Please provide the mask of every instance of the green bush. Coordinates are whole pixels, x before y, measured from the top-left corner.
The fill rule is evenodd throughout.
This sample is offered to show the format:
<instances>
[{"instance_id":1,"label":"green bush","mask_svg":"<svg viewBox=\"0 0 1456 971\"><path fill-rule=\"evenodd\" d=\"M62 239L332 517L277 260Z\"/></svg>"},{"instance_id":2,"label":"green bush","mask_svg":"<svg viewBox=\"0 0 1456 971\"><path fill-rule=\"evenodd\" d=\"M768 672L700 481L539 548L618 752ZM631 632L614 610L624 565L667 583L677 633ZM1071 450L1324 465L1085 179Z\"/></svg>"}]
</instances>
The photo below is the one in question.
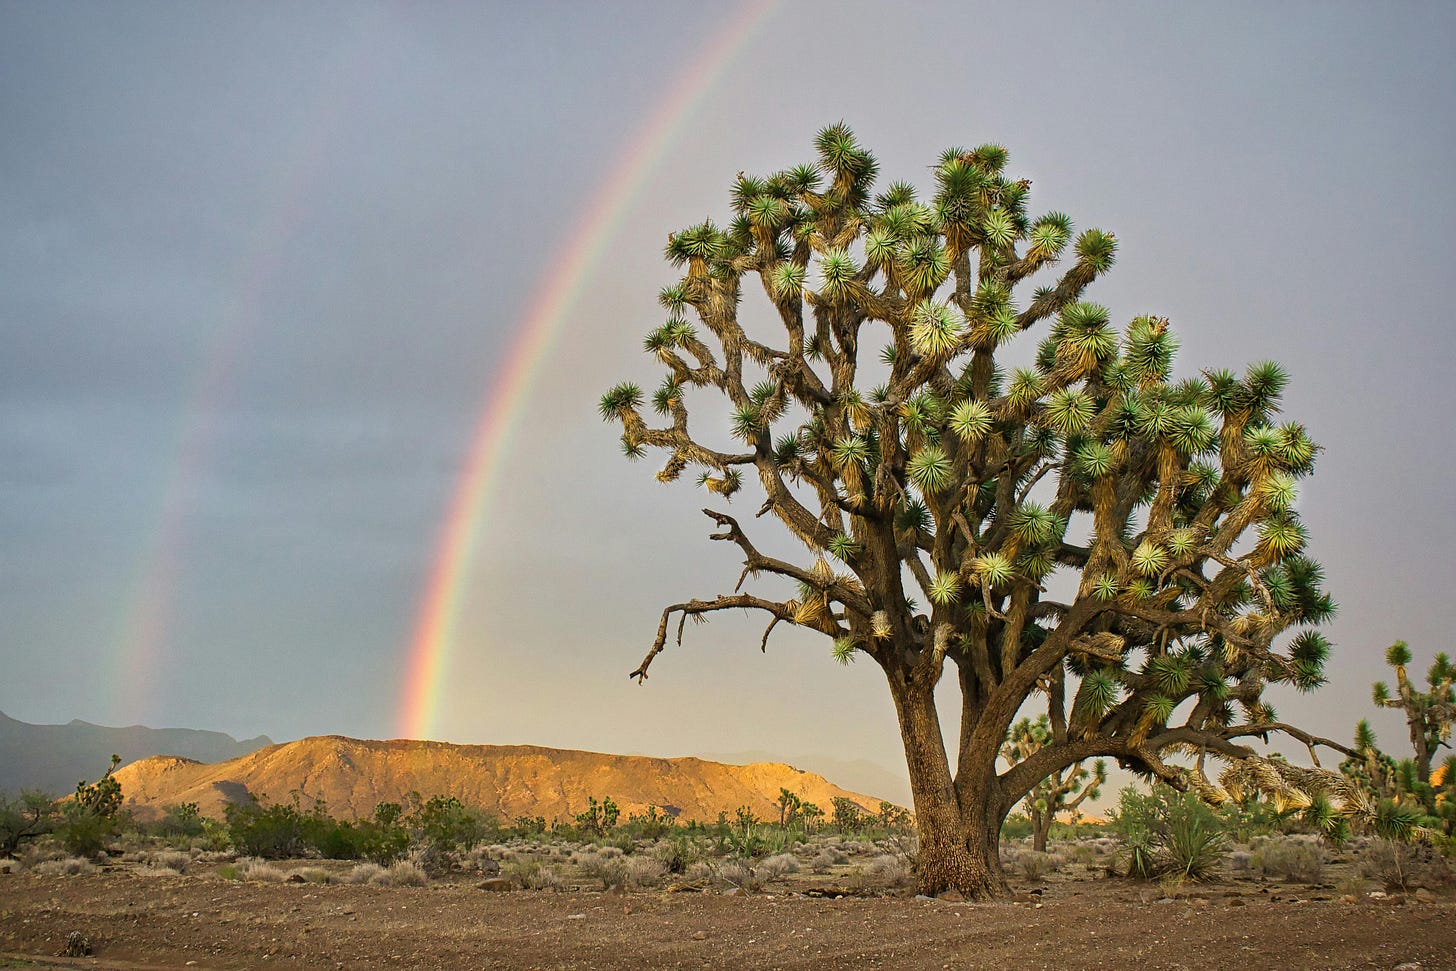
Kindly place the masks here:
<instances>
[{"instance_id":1,"label":"green bush","mask_svg":"<svg viewBox=\"0 0 1456 971\"><path fill-rule=\"evenodd\" d=\"M296 804L281 804L266 806L256 799L248 803L235 803L225 806L224 815L233 847L241 854L268 859L279 859L300 856L310 847L310 821L298 808Z\"/></svg>"},{"instance_id":2,"label":"green bush","mask_svg":"<svg viewBox=\"0 0 1456 971\"><path fill-rule=\"evenodd\" d=\"M1205 880L1217 871L1227 852L1227 841L1217 813L1191 793L1180 793L1160 783L1145 794L1130 786L1120 792L1118 807L1110 813L1112 828L1122 838L1127 850L1126 862L1128 876L1144 878L1165 874L1178 874L1196 880Z\"/></svg>"},{"instance_id":3,"label":"green bush","mask_svg":"<svg viewBox=\"0 0 1456 971\"><path fill-rule=\"evenodd\" d=\"M57 816L54 799L48 794L30 790L22 792L16 799L0 793L0 857L14 856L23 841L34 839L51 832L56 822Z\"/></svg>"}]
</instances>

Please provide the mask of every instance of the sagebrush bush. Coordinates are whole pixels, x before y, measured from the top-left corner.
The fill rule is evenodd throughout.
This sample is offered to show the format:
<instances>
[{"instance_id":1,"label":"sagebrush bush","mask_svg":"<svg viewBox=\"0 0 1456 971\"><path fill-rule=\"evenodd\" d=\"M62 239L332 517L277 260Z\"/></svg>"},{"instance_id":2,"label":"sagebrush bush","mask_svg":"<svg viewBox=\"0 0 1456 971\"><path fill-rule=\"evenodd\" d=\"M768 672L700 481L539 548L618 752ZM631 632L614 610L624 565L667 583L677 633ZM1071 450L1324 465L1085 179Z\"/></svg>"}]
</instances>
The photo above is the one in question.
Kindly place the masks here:
<instances>
[{"instance_id":1,"label":"sagebrush bush","mask_svg":"<svg viewBox=\"0 0 1456 971\"><path fill-rule=\"evenodd\" d=\"M601 884L602 889L610 889L615 886L622 886L626 879L626 863L619 852L614 855L607 855L600 851L580 854L575 862L584 878Z\"/></svg>"},{"instance_id":2,"label":"sagebrush bush","mask_svg":"<svg viewBox=\"0 0 1456 971\"><path fill-rule=\"evenodd\" d=\"M762 876L753 868L745 863L733 859L719 864L715 871L715 875L718 880L732 888L736 888L746 892L755 892L761 889L764 881Z\"/></svg>"},{"instance_id":3,"label":"sagebrush bush","mask_svg":"<svg viewBox=\"0 0 1456 971\"><path fill-rule=\"evenodd\" d=\"M1358 865L1361 873L1368 878L1377 880L1390 892L1407 892L1422 888L1434 890L1456 883L1456 873L1447 859L1437 849L1425 844L1412 844L1380 839L1372 842L1360 851Z\"/></svg>"},{"instance_id":4,"label":"sagebrush bush","mask_svg":"<svg viewBox=\"0 0 1456 971\"><path fill-rule=\"evenodd\" d=\"M912 874L905 864L902 858L894 854L883 854L873 859L869 865L869 873L879 880L892 887L902 887L910 881Z\"/></svg>"},{"instance_id":5,"label":"sagebrush bush","mask_svg":"<svg viewBox=\"0 0 1456 971\"><path fill-rule=\"evenodd\" d=\"M270 865L262 859L248 858L239 861L237 865L239 878L246 881L275 883L286 881L286 873Z\"/></svg>"},{"instance_id":6,"label":"sagebrush bush","mask_svg":"<svg viewBox=\"0 0 1456 971\"><path fill-rule=\"evenodd\" d=\"M371 883L392 887L419 887L426 886L429 881L429 876L423 868L416 864L408 861L398 861L372 879Z\"/></svg>"},{"instance_id":7,"label":"sagebrush bush","mask_svg":"<svg viewBox=\"0 0 1456 971\"><path fill-rule=\"evenodd\" d=\"M49 859L38 862L33 868L35 873L46 876L69 876L90 874L96 872L97 868L91 861L82 857L65 857L58 859Z\"/></svg>"},{"instance_id":8,"label":"sagebrush bush","mask_svg":"<svg viewBox=\"0 0 1456 971\"><path fill-rule=\"evenodd\" d=\"M1049 854L1043 852L1031 851L1019 855L1016 861L1022 876L1029 881L1039 881L1056 868L1055 862Z\"/></svg>"},{"instance_id":9,"label":"sagebrush bush","mask_svg":"<svg viewBox=\"0 0 1456 971\"><path fill-rule=\"evenodd\" d=\"M1323 880L1325 864L1323 850L1315 843L1282 839L1260 838L1253 844L1248 867L1260 876L1272 877L1292 882L1318 883Z\"/></svg>"},{"instance_id":10,"label":"sagebrush bush","mask_svg":"<svg viewBox=\"0 0 1456 971\"><path fill-rule=\"evenodd\" d=\"M799 872L801 863L793 853L782 853L766 858L758 864L759 870L763 872L766 879L778 879L787 875Z\"/></svg>"},{"instance_id":11,"label":"sagebrush bush","mask_svg":"<svg viewBox=\"0 0 1456 971\"><path fill-rule=\"evenodd\" d=\"M653 888L659 886L668 875L668 868L659 860L650 856L634 855L626 861L625 871L626 885L635 888Z\"/></svg>"},{"instance_id":12,"label":"sagebrush bush","mask_svg":"<svg viewBox=\"0 0 1456 971\"><path fill-rule=\"evenodd\" d=\"M386 872L384 867L371 862L364 862L355 866L343 876L342 882L349 884L371 884L377 882L377 878Z\"/></svg>"}]
</instances>

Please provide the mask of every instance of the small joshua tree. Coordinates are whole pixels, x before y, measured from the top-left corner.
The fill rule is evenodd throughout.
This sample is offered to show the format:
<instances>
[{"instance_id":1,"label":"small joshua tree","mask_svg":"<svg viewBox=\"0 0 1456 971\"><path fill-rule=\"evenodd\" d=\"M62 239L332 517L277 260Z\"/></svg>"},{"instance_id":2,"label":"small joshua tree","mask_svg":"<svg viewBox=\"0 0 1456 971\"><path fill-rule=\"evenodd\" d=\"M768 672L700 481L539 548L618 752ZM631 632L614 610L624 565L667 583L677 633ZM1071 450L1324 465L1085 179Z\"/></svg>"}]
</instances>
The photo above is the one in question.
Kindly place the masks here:
<instances>
[{"instance_id":1,"label":"small joshua tree","mask_svg":"<svg viewBox=\"0 0 1456 971\"><path fill-rule=\"evenodd\" d=\"M1257 789L1307 798L1333 775L1264 759L1241 740L1283 731L1311 746L1325 742L1280 721L1263 695L1273 682L1310 690L1322 683L1329 645L1314 627L1334 612L1295 506L1298 479L1312 473L1318 449L1302 424L1278 418L1287 373L1274 362L1173 378L1176 339L1167 318L1139 314L1119 330L1106 308L1084 299L1088 287L1113 266L1117 239L1095 227L1075 234L1066 214L1029 215L1029 181L1009 175L1004 147L948 148L933 165L930 194L902 181L875 191L878 163L842 123L819 132L816 161L762 177L740 175L732 187L733 220L724 228L709 220L669 235L665 254L684 274L659 294L667 318L643 342L667 373L649 401L662 421L650 425L641 388L622 382L601 398L602 418L621 424L625 455L666 454L657 479L671 483L691 468L709 494L726 501L755 480L757 516L775 521L806 549L803 557L766 552L727 511L705 508L718 540L737 546L744 564L735 592L666 606L651 650L631 675L640 680L687 618L746 608L768 615L762 645L780 622L824 633L841 663L865 656L882 670L899 720L920 840L919 890L932 894L953 887L977 899L1010 894L996 848L1005 814L1051 774L1100 755L1215 801ZM1007 731L1027 703L1045 708L1051 737L1036 753L1000 773L996 762ZM948 673L959 694L959 733L947 751L935 689ZM690 424L690 409L706 397L728 399L728 435ZM1217 784L1205 773L1210 757L1230 766ZM1006 360L1026 339L1040 342L1014 366ZM795 592L754 583L766 575ZM762 298L745 303L749 282Z\"/></svg>"},{"instance_id":2,"label":"small joshua tree","mask_svg":"<svg viewBox=\"0 0 1456 971\"><path fill-rule=\"evenodd\" d=\"M1107 774L1105 760L1095 760L1090 770L1083 761L1060 768L1041 781L1024 797L1023 802L1032 824L1033 850L1044 853L1052 825L1058 814L1073 812L1086 801L1100 797L1100 787L1106 782ZM1029 758L1053 739L1048 717L1042 714L1037 719L1023 718L1013 726L1002 749L1002 756L1010 764L1015 765Z\"/></svg>"},{"instance_id":3,"label":"small joshua tree","mask_svg":"<svg viewBox=\"0 0 1456 971\"><path fill-rule=\"evenodd\" d=\"M1417 780L1422 783L1430 783L1433 756L1441 746L1449 747L1453 726L1456 722L1456 668L1445 653L1438 653L1427 675L1427 690L1421 691L1411 682L1406 669L1413 657L1405 641L1397 641L1386 650L1386 661L1394 670L1396 681L1396 694L1393 698L1385 682L1377 682L1373 687L1373 698L1376 705L1400 710L1406 717L1412 746Z\"/></svg>"}]
</instances>

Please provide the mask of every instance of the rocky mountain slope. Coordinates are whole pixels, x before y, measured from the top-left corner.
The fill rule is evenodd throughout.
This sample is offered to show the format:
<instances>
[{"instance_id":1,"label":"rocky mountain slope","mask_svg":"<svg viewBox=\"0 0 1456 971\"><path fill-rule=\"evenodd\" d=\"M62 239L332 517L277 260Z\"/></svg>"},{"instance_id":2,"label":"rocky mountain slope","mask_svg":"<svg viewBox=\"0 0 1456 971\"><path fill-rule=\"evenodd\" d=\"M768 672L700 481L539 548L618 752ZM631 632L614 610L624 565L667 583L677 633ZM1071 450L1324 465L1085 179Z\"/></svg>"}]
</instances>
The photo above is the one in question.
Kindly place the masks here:
<instances>
[{"instance_id":1,"label":"rocky mountain slope","mask_svg":"<svg viewBox=\"0 0 1456 971\"><path fill-rule=\"evenodd\" d=\"M274 743L266 736L240 741L224 733L186 729L156 729L139 726L117 728L97 725L76 719L65 725L38 725L17 720L0 713L0 792L17 793L23 789L37 789L61 796L72 791L80 780L94 780L107 769L112 753L122 756L123 764L153 755L165 754L212 762L235 758Z\"/></svg>"},{"instance_id":2,"label":"rocky mountain slope","mask_svg":"<svg viewBox=\"0 0 1456 971\"><path fill-rule=\"evenodd\" d=\"M830 813L835 796L850 798L869 811L877 811L880 799L840 789L820 776L779 763L729 765L692 758L652 758L524 746L457 745L422 741L373 741L326 735L268 747L216 765L175 757L151 757L124 767L117 774L129 807L145 819L169 805L195 801L204 815L221 816L225 803L255 797L269 803L289 801L295 792L306 810L321 800L336 817L353 818L369 815L380 801L401 801L408 792L455 797L467 805L486 809L507 820L522 816L566 819L586 808L588 797L613 799L622 809L622 820L653 805L687 819L709 820L746 804L761 818L777 818L780 788L786 788Z\"/></svg>"}]
</instances>

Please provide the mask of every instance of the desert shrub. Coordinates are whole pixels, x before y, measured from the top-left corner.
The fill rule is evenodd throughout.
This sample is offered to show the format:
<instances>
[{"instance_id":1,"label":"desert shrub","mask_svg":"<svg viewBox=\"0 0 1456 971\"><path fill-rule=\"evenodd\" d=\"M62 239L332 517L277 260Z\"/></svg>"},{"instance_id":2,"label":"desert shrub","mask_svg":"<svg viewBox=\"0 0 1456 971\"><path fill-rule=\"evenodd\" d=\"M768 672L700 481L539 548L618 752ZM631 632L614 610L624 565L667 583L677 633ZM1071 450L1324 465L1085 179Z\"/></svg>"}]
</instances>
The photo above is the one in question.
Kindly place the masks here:
<instances>
[{"instance_id":1,"label":"desert shrub","mask_svg":"<svg viewBox=\"0 0 1456 971\"><path fill-rule=\"evenodd\" d=\"M150 855L145 864L151 868L168 869L180 874L185 872L192 861L191 854L178 851L162 851Z\"/></svg>"},{"instance_id":2,"label":"desert shrub","mask_svg":"<svg viewBox=\"0 0 1456 971\"><path fill-rule=\"evenodd\" d=\"M38 874L48 876L64 876L83 875L96 872L96 866L88 859L80 857L65 857L67 858L46 860L36 864L33 869Z\"/></svg>"},{"instance_id":3,"label":"desert shrub","mask_svg":"<svg viewBox=\"0 0 1456 971\"><path fill-rule=\"evenodd\" d=\"M787 875L799 872L800 868L799 859L791 853L781 853L767 858L759 863L759 868L764 871L768 879L777 879Z\"/></svg>"},{"instance_id":4,"label":"desert shrub","mask_svg":"<svg viewBox=\"0 0 1456 971\"><path fill-rule=\"evenodd\" d=\"M232 843L230 831L226 824L209 818L204 818L202 822L202 831L200 835L200 839L205 849L215 853L221 853L232 849Z\"/></svg>"},{"instance_id":5,"label":"desert shrub","mask_svg":"<svg viewBox=\"0 0 1456 971\"><path fill-rule=\"evenodd\" d=\"M651 851L652 855L663 863L669 873L684 874L688 867L702 857L701 849L696 841L684 834L674 838L662 841L655 845Z\"/></svg>"},{"instance_id":6,"label":"desert shrub","mask_svg":"<svg viewBox=\"0 0 1456 971\"><path fill-rule=\"evenodd\" d=\"M409 861L398 861L375 876L370 882L391 887L419 887L426 886L429 881L429 876L423 868Z\"/></svg>"},{"instance_id":7,"label":"desert shrub","mask_svg":"<svg viewBox=\"0 0 1456 971\"><path fill-rule=\"evenodd\" d=\"M381 876L386 872L384 867L372 862L365 862L357 865L346 873L342 878L342 882L355 885L376 883Z\"/></svg>"},{"instance_id":8,"label":"desert shrub","mask_svg":"<svg viewBox=\"0 0 1456 971\"><path fill-rule=\"evenodd\" d=\"M542 864L537 861L530 861L535 864L528 872L521 875L517 881L517 885L529 890L548 890L555 891L565 889L566 883L558 866Z\"/></svg>"},{"instance_id":9,"label":"desert shrub","mask_svg":"<svg viewBox=\"0 0 1456 971\"><path fill-rule=\"evenodd\" d=\"M1293 882L1318 883L1322 881L1324 873L1324 856L1319 846L1313 842L1279 839L1260 839L1254 845L1250 855L1249 868L1260 876L1273 877Z\"/></svg>"},{"instance_id":10,"label":"desert shrub","mask_svg":"<svg viewBox=\"0 0 1456 971\"><path fill-rule=\"evenodd\" d=\"M96 858L119 833L119 824L115 817L104 816L72 801L66 804L62 814L62 821L55 827L54 834L69 854Z\"/></svg>"},{"instance_id":11,"label":"desert shrub","mask_svg":"<svg viewBox=\"0 0 1456 971\"><path fill-rule=\"evenodd\" d=\"M813 857L810 862L811 868L817 873L828 872L832 867L848 863L848 857L840 850L834 847L826 847Z\"/></svg>"},{"instance_id":12,"label":"desert shrub","mask_svg":"<svg viewBox=\"0 0 1456 971\"><path fill-rule=\"evenodd\" d=\"M1456 883L1456 873L1447 859L1432 846L1418 843L1413 844L1377 838L1361 851L1359 859L1359 871L1368 878L1379 881L1387 891L1406 892L1421 888L1436 889Z\"/></svg>"},{"instance_id":13,"label":"desert shrub","mask_svg":"<svg viewBox=\"0 0 1456 971\"><path fill-rule=\"evenodd\" d=\"M326 870L316 867L290 870L286 875L286 879L292 880L296 877L302 878L306 882L314 884L331 884L335 882L334 877Z\"/></svg>"},{"instance_id":14,"label":"desert shrub","mask_svg":"<svg viewBox=\"0 0 1456 971\"><path fill-rule=\"evenodd\" d=\"M714 876L714 867L706 862L700 861L690 864L683 874L684 880L690 883L701 884L711 881Z\"/></svg>"},{"instance_id":15,"label":"desert shrub","mask_svg":"<svg viewBox=\"0 0 1456 971\"><path fill-rule=\"evenodd\" d=\"M729 886L747 892L756 892L762 888L764 880L757 870L743 862L736 860L730 860L719 864L713 872L716 879Z\"/></svg>"},{"instance_id":16,"label":"desert shrub","mask_svg":"<svg viewBox=\"0 0 1456 971\"><path fill-rule=\"evenodd\" d=\"M484 839L495 835L499 829L493 818L482 812L464 806L457 798L437 795L425 800L416 793L411 793L411 810L405 821L413 832L416 843L432 846L442 851L469 850Z\"/></svg>"},{"instance_id":17,"label":"desert shrub","mask_svg":"<svg viewBox=\"0 0 1456 971\"><path fill-rule=\"evenodd\" d=\"M637 855L630 858L625 862L625 877L626 885L635 888L652 888L660 885L668 874L667 867L660 861L650 856Z\"/></svg>"},{"instance_id":18,"label":"desert shrub","mask_svg":"<svg viewBox=\"0 0 1456 971\"><path fill-rule=\"evenodd\" d=\"M238 864L230 862L218 866L216 873L219 879L228 880L239 880L242 878L241 869Z\"/></svg>"},{"instance_id":19,"label":"desert shrub","mask_svg":"<svg viewBox=\"0 0 1456 971\"><path fill-rule=\"evenodd\" d=\"M1055 869L1055 861L1045 852L1030 851L1019 855L1016 860L1022 876L1026 879L1032 881L1040 880Z\"/></svg>"},{"instance_id":20,"label":"desert shrub","mask_svg":"<svg viewBox=\"0 0 1456 971\"><path fill-rule=\"evenodd\" d=\"M1145 794L1130 786L1121 790L1118 808L1112 811L1112 827L1124 841L1127 876L1143 879L1165 873L1175 872L1194 880L1208 879L1217 871L1227 851L1227 842L1216 813L1192 793L1179 793L1160 783Z\"/></svg>"},{"instance_id":21,"label":"desert shrub","mask_svg":"<svg viewBox=\"0 0 1456 971\"><path fill-rule=\"evenodd\" d=\"M501 866L499 877L510 881L515 887L526 889L559 889L564 883L557 868L543 863L539 858L519 858L507 862Z\"/></svg>"},{"instance_id":22,"label":"desert shrub","mask_svg":"<svg viewBox=\"0 0 1456 971\"><path fill-rule=\"evenodd\" d=\"M428 843L414 847L406 857L406 861L418 866L433 879L444 875L454 869L455 863L453 855L436 843Z\"/></svg>"},{"instance_id":23,"label":"desert shrub","mask_svg":"<svg viewBox=\"0 0 1456 971\"><path fill-rule=\"evenodd\" d=\"M153 827L158 835L168 838L191 838L204 835L204 819L201 815L196 802L165 806L162 816Z\"/></svg>"},{"instance_id":24,"label":"desert shrub","mask_svg":"<svg viewBox=\"0 0 1456 971\"><path fill-rule=\"evenodd\" d=\"M879 880L892 887L898 887L907 884L911 877L911 872L899 856L892 854L884 854L873 859L869 865L869 873Z\"/></svg>"},{"instance_id":25,"label":"desert shrub","mask_svg":"<svg viewBox=\"0 0 1456 971\"><path fill-rule=\"evenodd\" d=\"M1178 873L1187 878L1197 881L1209 880L1219 869L1226 851L1226 839L1212 812L1199 812L1193 807L1185 805L1168 817L1166 831L1161 837L1161 868L1163 872ZM1208 809L1188 793L1194 801L1197 809Z\"/></svg>"},{"instance_id":26,"label":"desert shrub","mask_svg":"<svg viewBox=\"0 0 1456 971\"><path fill-rule=\"evenodd\" d=\"M224 807L224 814L232 845L241 853L247 856L278 859L302 855L309 844L310 823L296 805L284 804L265 806L258 800L246 803L232 803Z\"/></svg>"},{"instance_id":27,"label":"desert shrub","mask_svg":"<svg viewBox=\"0 0 1456 971\"><path fill-rule=\"evenodd\" d=\"M280 883L286 881L286 874L262 859L254 858L248 858L239 861L237 865L238 878L245 881L265 883Z\"/></svg>"},{"instance_id":28,"label":"desert shrub","mask_svg":"<svg viewBox=\"0 0 1456 971\"><path fill-rule=\"evenodd\" d=\"M576 863L582 876L586 879L599 882L604 890L623 885L626 879L626 863L619 850L615 855L608 855L605 851L612 848L605 848L601 851L584 853L577 857Z\"/></svg>"},{"instance_id":29,"label":"desert shrub","mask_svg":"<svg viewBox=\"0 0 1456 971\"><path fill-rule=\"evenodd\" d=\"M1025 814L1015 813L1009 815L1002 824L1001 833L1002 840L1006 841L1027 839L1031 836L1033 827L1030 819Z\"/></svg>"},{"instance_id":30,"label":"desert shrub","mask_svg":"<svg viewBox=\"0 0 1456 971\"><path fill-rule=\"evenodd\" d=\"M14 856L23 842L33 840L52 831L57 819L54 800L49 794L28 790L13 798L0 793L0 857Z\"/></svg>"}]
</instances>

